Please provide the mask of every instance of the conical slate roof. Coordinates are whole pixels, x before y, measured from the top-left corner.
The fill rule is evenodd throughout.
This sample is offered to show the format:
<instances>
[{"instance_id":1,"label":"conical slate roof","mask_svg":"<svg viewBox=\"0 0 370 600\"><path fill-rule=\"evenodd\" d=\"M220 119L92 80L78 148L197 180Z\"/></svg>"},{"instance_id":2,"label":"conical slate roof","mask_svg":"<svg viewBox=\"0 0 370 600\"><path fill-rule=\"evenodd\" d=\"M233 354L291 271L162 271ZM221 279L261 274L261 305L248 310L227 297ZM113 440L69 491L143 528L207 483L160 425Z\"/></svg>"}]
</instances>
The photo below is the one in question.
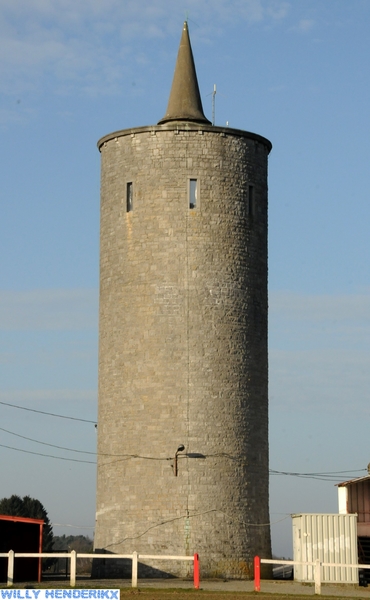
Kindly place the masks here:
<instances>
[{"instance_id":1,"label":"conical slate roof","mask_svg":"<svg viewBox=\"0 0 370 600\"><path fill-rule=\"evenodd\" d=\"M187 22L185 22L183 28L172 85L167 110L165 115L157 124L162 124L171 121L189 121L210 124L203 111L193 56L190 41Z\"/></svg>"}]
</instances>

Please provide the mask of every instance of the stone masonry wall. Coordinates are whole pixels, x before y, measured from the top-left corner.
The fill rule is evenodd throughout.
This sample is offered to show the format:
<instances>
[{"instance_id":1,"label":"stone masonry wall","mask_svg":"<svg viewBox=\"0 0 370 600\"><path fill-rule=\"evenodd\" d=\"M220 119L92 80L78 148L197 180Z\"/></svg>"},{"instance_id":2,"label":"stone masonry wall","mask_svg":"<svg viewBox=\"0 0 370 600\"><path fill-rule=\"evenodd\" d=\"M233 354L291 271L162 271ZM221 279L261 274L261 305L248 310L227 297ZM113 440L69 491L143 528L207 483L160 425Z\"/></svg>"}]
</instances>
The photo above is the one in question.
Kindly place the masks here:
<instances>
[{"instance_id":1,"label":"stone masonry wall","mask_svg":"<svg viewBox=\"0 0 370 600\"><path fill-rule=\"evenodd\" d=\"M157 554L200 554L202 576L249 577L254 554L270 554L268 491L267 240L267 158L270 148L269 141L253 134L216 127L175 123L118 132L102 139L99 390L97 518L94 548L116 553L133 552ZM191 569L186 563L152 563L154 569L183 576ZM189 209L188 178L198 179L199 192L196 209ZM133 211L126 212L127 182L133 183ZM174 454L181 443L186 449L178 457L178 477L174 477ZM249 209L250 186L254 186L254 207Z\"/></svg>"}]
</instances>

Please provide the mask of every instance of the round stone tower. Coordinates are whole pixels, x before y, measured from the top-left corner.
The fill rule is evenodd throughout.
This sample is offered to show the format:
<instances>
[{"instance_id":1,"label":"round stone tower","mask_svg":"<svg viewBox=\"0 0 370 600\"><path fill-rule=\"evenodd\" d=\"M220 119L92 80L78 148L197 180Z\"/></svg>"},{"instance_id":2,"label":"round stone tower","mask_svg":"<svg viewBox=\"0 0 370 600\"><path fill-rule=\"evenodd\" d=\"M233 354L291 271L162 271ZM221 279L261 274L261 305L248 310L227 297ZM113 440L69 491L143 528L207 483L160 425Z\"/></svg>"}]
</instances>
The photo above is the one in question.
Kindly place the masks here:
<instances>
[{"instance_id":1,"label":"round stone tower","mask_svg":"<svg viewBox=\"0 0 370 600\"><path fill-rule=\"evenodd\" d=\"M271 553L268 501L268 370L267 347L267 159L272 144L259 135L236 129L212 126L203 113L187 26L185 22L167 112L158 125L123 130L105 136L98 142L102 159L101 202L100 323L97 511L96 516L95 549L110 552L167 555L200 555L202 576L250 578L255 553L267 558ZM188 563L144 561L159 573L186 574L190 568ZM106 567L112 575L113 561L106 561Z\"/></svg>"}]
</instances>

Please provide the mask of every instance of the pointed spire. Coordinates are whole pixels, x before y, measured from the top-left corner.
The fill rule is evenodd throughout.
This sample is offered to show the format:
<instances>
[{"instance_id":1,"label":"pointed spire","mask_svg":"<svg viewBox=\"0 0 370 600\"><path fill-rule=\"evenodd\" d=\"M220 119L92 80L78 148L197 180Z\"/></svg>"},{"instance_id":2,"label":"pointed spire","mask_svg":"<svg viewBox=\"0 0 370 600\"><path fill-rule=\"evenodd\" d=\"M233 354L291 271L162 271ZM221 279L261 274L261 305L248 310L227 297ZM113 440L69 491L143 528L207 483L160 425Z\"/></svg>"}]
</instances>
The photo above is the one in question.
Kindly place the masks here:
<instances>
[{"instance_id":1,"label":"pointed spire","mask_svg":"<svg viewBox=\"0 0 370 600\"><path fill-rule=\"evenodd\" d=\"M165 115L157 124L161 124L176 120L183 121L189 121L210 124L203 111L193 56L190 41L187 22L185 21L183 28L172 85L167 110Z\"/></svg>"}]
</instances>

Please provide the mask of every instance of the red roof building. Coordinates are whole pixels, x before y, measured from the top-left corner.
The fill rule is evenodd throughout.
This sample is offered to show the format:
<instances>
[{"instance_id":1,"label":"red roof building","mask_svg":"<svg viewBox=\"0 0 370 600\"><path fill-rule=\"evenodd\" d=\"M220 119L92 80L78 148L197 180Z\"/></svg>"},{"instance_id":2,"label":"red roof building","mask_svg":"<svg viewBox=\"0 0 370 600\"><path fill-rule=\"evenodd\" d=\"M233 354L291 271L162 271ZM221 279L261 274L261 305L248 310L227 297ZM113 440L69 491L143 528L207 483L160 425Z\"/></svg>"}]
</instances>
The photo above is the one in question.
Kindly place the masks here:
<instances>
[{"instance_id":1,"label":"red roof building","mask_svg":"<svg viewBox=\"0 0 370 600\"><path fill-rule=\"evenodd\" d=\"M4 553L13 550L14 552L35 553L42 552L42 536L44 521L40 519L4 515L0 515L0 553ZM14 565L14 582L27 581L41 581L41 571L42 559L41 558L16 558ZM0 558L0 582L7 582L7 558Z\"/></svg>"}]
</instances>

